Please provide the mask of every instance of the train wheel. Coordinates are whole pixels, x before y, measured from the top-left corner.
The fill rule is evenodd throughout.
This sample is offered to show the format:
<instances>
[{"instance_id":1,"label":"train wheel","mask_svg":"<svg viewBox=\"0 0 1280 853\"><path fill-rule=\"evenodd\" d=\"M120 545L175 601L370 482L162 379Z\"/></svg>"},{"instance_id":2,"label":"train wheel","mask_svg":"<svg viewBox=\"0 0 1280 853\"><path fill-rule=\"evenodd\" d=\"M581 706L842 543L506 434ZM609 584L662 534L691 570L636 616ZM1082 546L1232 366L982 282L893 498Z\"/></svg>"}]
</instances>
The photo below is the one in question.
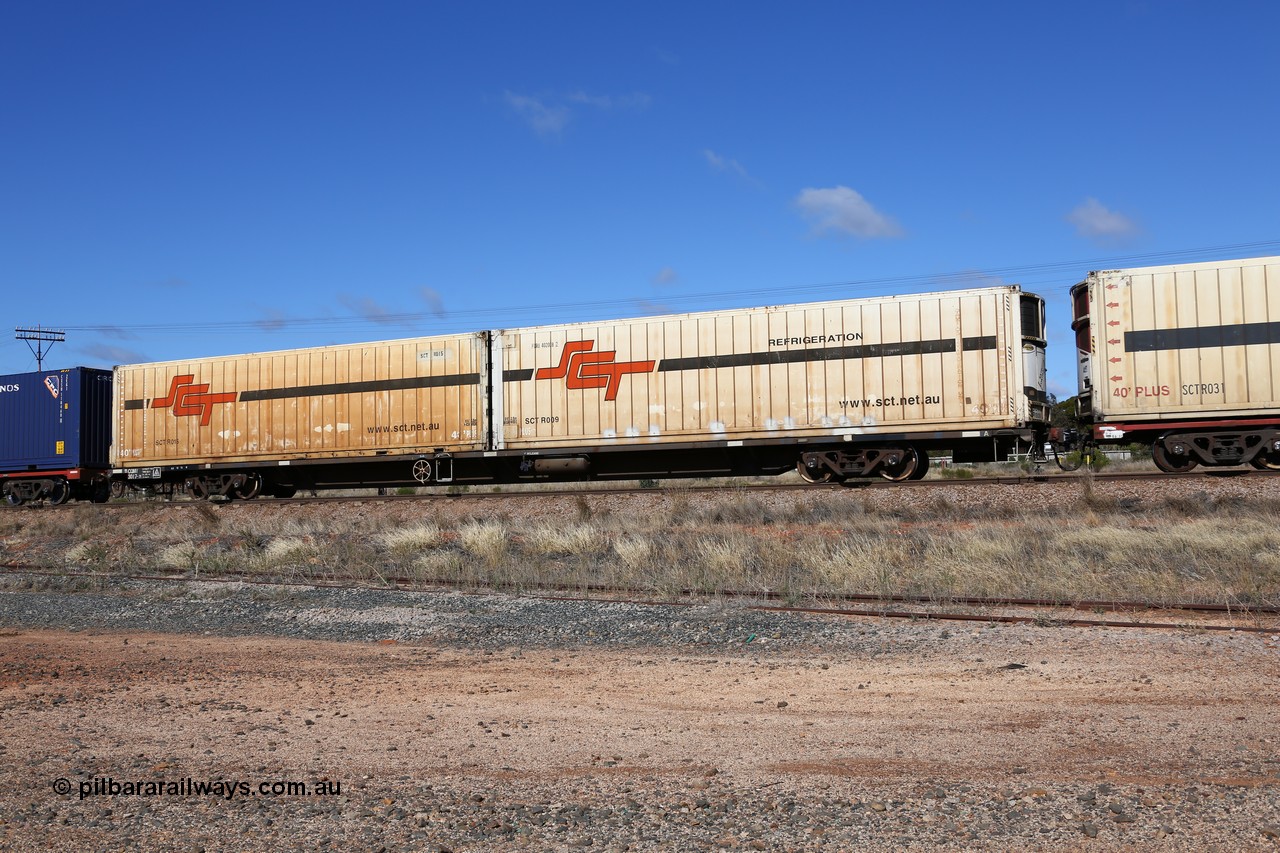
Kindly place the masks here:
<instances>
[{"instance_id":1,"label":"train wheel","mask_svg":"<svg viewBox=\"0 0 1280 853\"><path fill-rule=\"evenodd\" d=\"M273 486L270 491L271 496L280 499L289 499L294 497L297 493L297 488L290 486Z\"/></svg>"},{"instance_id":2,"label":"train wheel","mask_svg":"<svg viewBox=\"0 0 1280 853\"><path fill-rule=\"evenodd\" d=\"M56 479L49 491L47 499L50 505L60 505L64 504L70 499L72 490L68 482L62 479Z\"/></svg>"},{"instance_id":3,"label":"train wheel","mask_svg":"<svg viewBox=\"0 0 1280 853\"><path fill-rule=\"evenodd\" d=\"M3 496L3 500L6 505L14 507L22 505L24 502L23 498L17 494L6 490Z\"/></svg>"},{"instance_id":4,"label":"train wheel","mask_svg":"<svg viewBox=\"0 0 1280 853\"><path fill-rule=\"evenodd\" d=\"M1157 439L1152 446L1152 453L1154 462L1160 470L1170 473L1182 473L1190 471L1199 465L1196 459L1187 455L1172 453L1166 448L1162 439Z\"/></svg>"},{"instance_id":5,"label":"train wheel","mask_svg":"<svg viewBox=\"0 0 1280 853\"><path fill-rule=\"evenodd\" d=\"M918 462L915 470L908 479L915 480L919 480L925 477L929 469L930 460L927 452L916 450Z\"/></svg>"},{"instance_id":6,"label":"train wheel","mask_svg":"<svg viewBox=\"0 0 1280 853\"><path fill-rule=\"evenodd\" d=\"M921 453L911 446L901 448L902 456L898 463L892 466L882 466L879 471L881 477L892 482L901 482L912 479L919 479L915 476L917 469L924 467L927 471L927 462L921 463Z\"/></svg>"},{"instance_id":7,"label":"train wheel","mask_svg":"<svg viewBox=\"0 0 1280 853\"><path fill-rule=\"evenodd\" d=\"M233 493L236 498L247 500L253 499L257 497L261 494L263 482L261 476L255 473L251 473L246 476L245 482L240 486L233 489Z\"/></svg>"},{"instance_id":8,"label":"train wheel","mask_svg":"<svg viewBox=\"0 0 1280 853\"><path fill-rule=\"evenodd\" d=\"M1251 460L1250 464L1255 468L1261 470L1280 470L1280 454L1261 451Z\"/></svg>"},{"instance_id":9,"label":"train wheel","mask_svg":"<svg viewBox=\"0 0 1280 853\"><path fill-rule=\"evenodd\" d=\"M831 483L835 477L834 473L828 467L815 468L811 468L806 465L803 459L797 461L797 471L802 479L807 483L816 485Z\"/></svg>"}]
</instances>

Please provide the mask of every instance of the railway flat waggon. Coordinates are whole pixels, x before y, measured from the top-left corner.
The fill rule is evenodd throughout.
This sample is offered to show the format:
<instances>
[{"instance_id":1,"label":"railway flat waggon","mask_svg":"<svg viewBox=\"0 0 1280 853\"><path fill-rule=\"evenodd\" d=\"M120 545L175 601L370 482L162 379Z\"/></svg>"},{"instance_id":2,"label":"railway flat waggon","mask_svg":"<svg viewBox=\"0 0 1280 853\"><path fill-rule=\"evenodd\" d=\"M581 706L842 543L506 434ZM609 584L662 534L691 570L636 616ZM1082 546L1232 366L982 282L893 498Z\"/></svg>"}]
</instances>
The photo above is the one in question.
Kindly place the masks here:
<instances>
[{"instance_id":1,"label":"railway flat waggon","mask_svg":"<svg viewBox=\"0 0 1280 853\"><path fill-rule=\"evenodd\" d=\"M1079 414L1097 442L1150 441L1155 464L1167 472L1187 471L1199 466L1247 465L1264 469L1280 469L1280 256L1092 272L1071 291L1079 370Z\"/></svg>"},{"instance_id":2,"label":"railway flat waggon","mask_svg":"<svg viewBox=\"0 0 1280 853\"><path fill-rule=\"evenodd\" d=\"M102 502L109 497L110 431L112 375L110 371L81 367L0 376L0 497L10 506L40 500L59 505L72 498Z\"/></svg>"},{"instance_id":3,"label":"railway flat waggon","mask_svg":"<svg viewBox=\"0 0 1280 853\"><path fill-rule=\"evenodd\" d=\"M925 475L929 449L945 448L959 458L992 460L1041 444L1049 421L1044 369L1044 312L1041 298L1010 287L643 318L116 367L113 444L115 486L204 497L286 496L301 488L782 473L795 468L812 483L873 476L900 481Z\"/></svg>"}]
</instances>

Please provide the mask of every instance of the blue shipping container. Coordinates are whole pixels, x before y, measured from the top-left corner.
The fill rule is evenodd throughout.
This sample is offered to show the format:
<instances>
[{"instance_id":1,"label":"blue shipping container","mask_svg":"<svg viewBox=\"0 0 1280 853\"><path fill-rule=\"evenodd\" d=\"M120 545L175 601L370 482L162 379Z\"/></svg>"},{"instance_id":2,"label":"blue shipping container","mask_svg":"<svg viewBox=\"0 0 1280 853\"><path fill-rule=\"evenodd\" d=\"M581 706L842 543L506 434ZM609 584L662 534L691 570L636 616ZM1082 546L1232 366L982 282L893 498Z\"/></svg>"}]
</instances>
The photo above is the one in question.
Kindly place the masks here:
<instances>
[{"instance_id":1,"label":"blue shipping container","mask_svg":"<svg viewBox=\"0 0 1280 853\"><path fill-rule=\"evenodd\" d=\"M78 366L74 368L0 376L0 473L12 473L110 467L112 372Z\"/></svg>"}]
</instances>

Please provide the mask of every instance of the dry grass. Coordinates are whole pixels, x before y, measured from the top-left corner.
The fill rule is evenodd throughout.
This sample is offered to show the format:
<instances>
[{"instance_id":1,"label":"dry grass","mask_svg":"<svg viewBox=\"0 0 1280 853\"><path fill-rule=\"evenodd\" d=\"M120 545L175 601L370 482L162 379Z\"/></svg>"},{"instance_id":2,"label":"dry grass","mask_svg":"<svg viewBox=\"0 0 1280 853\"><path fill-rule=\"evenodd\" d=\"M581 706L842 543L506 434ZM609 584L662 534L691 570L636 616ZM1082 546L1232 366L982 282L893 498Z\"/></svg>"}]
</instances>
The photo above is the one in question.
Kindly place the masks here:
<instances>
[{"instance_id":1,"label":"dry grass","mask_svg":"<svg viewBox=\"0 0 1280 853\"><path fill-rule=\"evenodd\" d=\"M376 538L387 551L396 556L413 556L429 550L439 545L443 539L443 533L437 525L420 523L385 531Z\"/></svg>"},{"instance_id":2,"label":"dry grass","mask_svg":"<svg viewBox=\"0 0 1280 853\"><path fill-rule=\"evenodd\" d=\"M567 555L582 556L597 553L600 549L602 541L599 530L590 524L581 523L564 526L554 525L544 523L537 526L524 536L522 546L525 551L531 554L545 556Z\"/></svg>"},{"instance_id":3,"label":"dry grass","mask_svg":"<svg viewBox=\"0 0 1280 853\"><path fill-rule=\"evenodd\" d=\"M1135 600L1157 604L1180 601L1280 605L1280 531L1274 523L1280 499L1225 497L1165 490L1168 496L1138 504L1113 496L1084 477L1076 494L1047 510L1031 510L1012 492L993 491L977 501L958 492L924 497L883 510L858 493L819 492L770 500L734 491L708 499L678 489L657 491L653 511L644 514L612 513L598 501L570 500L554 520L486 518L403 520L376 508L347 507L326 514L232 513L175 507L118 511L0 513L3 553L26 562L40 554L49 562L102 572L177 570L207 576L232 571L293 579L354 578L378 583L395 577L512 587L608 585L670 595L686 590L770 592L795 600L816 600L844 594L919 595L943 602L960 597L1040 598L1070 603L1093 599Z\"/></svg>"},{"instance_id":4,"label":"dry grass","mask_svg":"<svg viewBox=\"0 0 1280 853\"><path fill-rule=\"evenodd\" d=\"M153 556L153 563L156 568L163 569L189 569L198 566L200 550L196 544L191 542L180 542L163 548Z\"/></svg>"},{"instance_id":5,"label":"dry grass","mask_svg":"<svg viewBox=\"0 0 1280 853\"><path fill-rule=\"evenodd\" d=\"M498 522L488 521L484 522L469 522L458 528L458 537L464 550L487 566L496 567L502 563L508 552L508 533L506 527Z\"/></svg>"}]
</instances>

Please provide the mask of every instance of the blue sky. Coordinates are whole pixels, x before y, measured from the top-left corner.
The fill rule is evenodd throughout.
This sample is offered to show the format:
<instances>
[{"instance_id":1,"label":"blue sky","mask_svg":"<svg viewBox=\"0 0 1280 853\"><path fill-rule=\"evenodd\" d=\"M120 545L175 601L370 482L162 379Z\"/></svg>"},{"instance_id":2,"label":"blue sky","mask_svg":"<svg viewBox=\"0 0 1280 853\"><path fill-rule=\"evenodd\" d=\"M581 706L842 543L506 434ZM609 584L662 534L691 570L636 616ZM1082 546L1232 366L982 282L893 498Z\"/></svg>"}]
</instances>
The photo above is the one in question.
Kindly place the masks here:
<instances>
[{"instance_id":1,"label":"blue sky","mask_svg":"<svg viewBox=\"0 0 1280 853\"><path fill-rule=\"evenodd\" d=\"M1278 4L1270 3L662 3L14 2L0 6L0 374L35 370L35 359L10 329L34 323L68 330L45 367L171 359L589 319L1017 283L1051 300L1050 389L1069 397L1076 387L1065 292L1090 269L1280 253Z\"/></svg>"}]
</instances>

